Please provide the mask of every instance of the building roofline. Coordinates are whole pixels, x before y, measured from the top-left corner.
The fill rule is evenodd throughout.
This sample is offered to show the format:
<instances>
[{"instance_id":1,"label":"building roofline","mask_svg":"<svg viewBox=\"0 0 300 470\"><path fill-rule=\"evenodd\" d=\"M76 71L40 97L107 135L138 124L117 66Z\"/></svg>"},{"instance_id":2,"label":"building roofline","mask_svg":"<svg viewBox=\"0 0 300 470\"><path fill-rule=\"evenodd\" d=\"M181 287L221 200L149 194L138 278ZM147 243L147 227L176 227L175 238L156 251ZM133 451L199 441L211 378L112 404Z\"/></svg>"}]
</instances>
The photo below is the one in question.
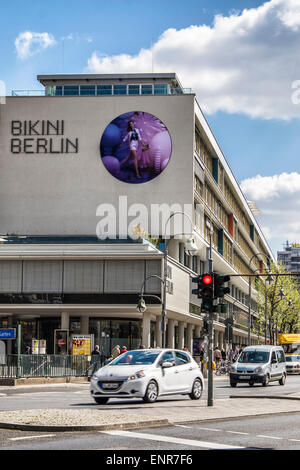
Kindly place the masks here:
<instances>
[{"instance_id":1,"label":"building roofline","mask_svg":"<svg viewBox=\"0 0 300 470\"><path fill-rule=\"evenodd\" d=\"M118 79L122 80L131 79L143 79L147 78L154 79L172 79L177 81L180 86L181 85L176 73L132 73L110 74L86 74L57 74L37 75L37 79L42 85L44 81L65 80L107 80Z\"/></svg>"}]
</instances>

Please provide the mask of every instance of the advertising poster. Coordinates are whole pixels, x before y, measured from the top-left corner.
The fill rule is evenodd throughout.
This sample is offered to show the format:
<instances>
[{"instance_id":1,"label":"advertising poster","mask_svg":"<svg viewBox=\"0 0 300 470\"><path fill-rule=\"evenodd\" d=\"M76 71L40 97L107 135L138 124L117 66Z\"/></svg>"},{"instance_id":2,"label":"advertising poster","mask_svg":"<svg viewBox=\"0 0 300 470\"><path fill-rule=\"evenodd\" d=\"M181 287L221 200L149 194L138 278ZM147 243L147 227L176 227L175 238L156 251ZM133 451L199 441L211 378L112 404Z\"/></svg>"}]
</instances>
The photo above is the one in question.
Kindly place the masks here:
<instances>
[{"instance_id":1,"label":"advertising poster","mask_svg":"<svg viewBox=\"0 0 300 470\"><path fill-rule=\"evenodd\" d=\"M72 355L87 355L87 356L91 355L91 335L73 335L72 338L71 342L72 346Z\"/></svg>"},{"instance_id":2,"label":"advertising poster","mask_svg":"<svg viewBox=\"0 0 300 470\"><path fill-rule=\"evenodd\" d=\"M145 112L137 111L123 114L114 119L106 128L102 135L100 145L100 150L102 162L106 168L113 176L122 181L129 183L142 183L150 181L162 173L168 164L170 159L172 148L171 138L168 130L161 120L151 114Z\"/></svg>"}]
</instances>

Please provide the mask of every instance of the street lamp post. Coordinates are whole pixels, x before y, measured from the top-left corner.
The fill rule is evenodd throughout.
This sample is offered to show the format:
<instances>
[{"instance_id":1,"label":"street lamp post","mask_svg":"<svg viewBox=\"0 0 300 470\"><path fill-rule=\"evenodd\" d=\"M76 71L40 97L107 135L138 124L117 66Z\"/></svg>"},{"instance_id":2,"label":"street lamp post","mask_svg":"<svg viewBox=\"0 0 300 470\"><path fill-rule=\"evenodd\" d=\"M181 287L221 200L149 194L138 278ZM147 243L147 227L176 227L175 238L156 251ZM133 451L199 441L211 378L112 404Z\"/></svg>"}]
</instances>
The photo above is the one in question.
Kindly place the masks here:
<instances>
[{"instance_id":1,"label":"street lamp post","mask_svg":"<svg viewBox=\"0 0 300 470\"><path fill-rule=\"evenodd\" d=\"M249 295L248 316L248 345L251 345L251 296L252 288L251 277L249 274ZM255 253L251 258L248 265L249 269L249 273L251 269L251 265L253 258L257 257L260 255L267 257L267 258L270 263L270 256L264 253Z\"/></svg>"}]
</instances>

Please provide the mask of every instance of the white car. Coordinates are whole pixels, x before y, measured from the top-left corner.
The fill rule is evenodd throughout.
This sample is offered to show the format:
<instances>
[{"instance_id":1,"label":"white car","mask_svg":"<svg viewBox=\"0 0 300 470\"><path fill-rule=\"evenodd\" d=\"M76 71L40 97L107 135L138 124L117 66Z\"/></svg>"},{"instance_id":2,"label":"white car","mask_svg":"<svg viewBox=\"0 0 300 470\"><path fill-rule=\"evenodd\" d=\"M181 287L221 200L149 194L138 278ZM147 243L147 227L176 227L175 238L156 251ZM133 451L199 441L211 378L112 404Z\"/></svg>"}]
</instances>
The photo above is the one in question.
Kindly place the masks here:
<instances>
[{"instance_id":1,"label":"white car","mask_svg":"<svg viewBox=\"0 0 300 470\"><path fill-rule=\"evenodd\" d=\"M92 375L91 382L90 393L97 404L105 404L111 398L141 398L146 402L151 403L155 402L158 396L163 396L177 394L188 394L190 398L195 400L200 399L204 388L204 380L199 366L189 353L180 350L170 349L141 349L127 352L119 356L107 365L101 368Z\"/></svg>"},{"instance_id":2,"label":"white car","mask_svg":"<svg viewBox=\"0 0 300 470\"><path fill-rule=\"evenodd\" d=\"M300 372L300 355L294 354L296 355L287 355L285 356L286 362L286 369L288 374L299 374Z\"/></svg>"}]
</instances>

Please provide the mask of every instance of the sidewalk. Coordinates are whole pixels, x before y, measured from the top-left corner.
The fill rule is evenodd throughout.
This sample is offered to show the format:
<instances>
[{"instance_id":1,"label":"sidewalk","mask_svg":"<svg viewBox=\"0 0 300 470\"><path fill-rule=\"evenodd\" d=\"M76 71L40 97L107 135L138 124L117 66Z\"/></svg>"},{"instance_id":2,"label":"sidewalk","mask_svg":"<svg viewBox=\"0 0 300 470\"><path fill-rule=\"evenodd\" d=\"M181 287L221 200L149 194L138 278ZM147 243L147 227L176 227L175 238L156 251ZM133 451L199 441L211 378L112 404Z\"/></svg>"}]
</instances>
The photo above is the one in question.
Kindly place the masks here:
<instances>
[{"instance_id":1,"label":"sidewalk","mask_svg":"<svg viewBox=\"0 0 300 470\"><path fill-rule=\"evenodd\" d=\"M53 409L10 411L0 412L0 428L9 428L35 431L83 431L134 428L154 426L186 424L195 422L230 419L281 413L291 413L300 412L300 393L286 396L280 395L272 396L272 390L267 397L257 397L254 391L243 397L233 397L222 399L215 399L212 406L208 407L206 398L196 401L181 397L172 397L168 400L159 400L153 404L146 404L139 400L133 400L131 404L113 400L106 405L96 405L91 409ZM6 387L0 387L0 405L2 392L5 392ZM77 384L69 384L68 387L73 387ZM47 386L35 386L41 388Z\"/></svg>"}]
</instances>

